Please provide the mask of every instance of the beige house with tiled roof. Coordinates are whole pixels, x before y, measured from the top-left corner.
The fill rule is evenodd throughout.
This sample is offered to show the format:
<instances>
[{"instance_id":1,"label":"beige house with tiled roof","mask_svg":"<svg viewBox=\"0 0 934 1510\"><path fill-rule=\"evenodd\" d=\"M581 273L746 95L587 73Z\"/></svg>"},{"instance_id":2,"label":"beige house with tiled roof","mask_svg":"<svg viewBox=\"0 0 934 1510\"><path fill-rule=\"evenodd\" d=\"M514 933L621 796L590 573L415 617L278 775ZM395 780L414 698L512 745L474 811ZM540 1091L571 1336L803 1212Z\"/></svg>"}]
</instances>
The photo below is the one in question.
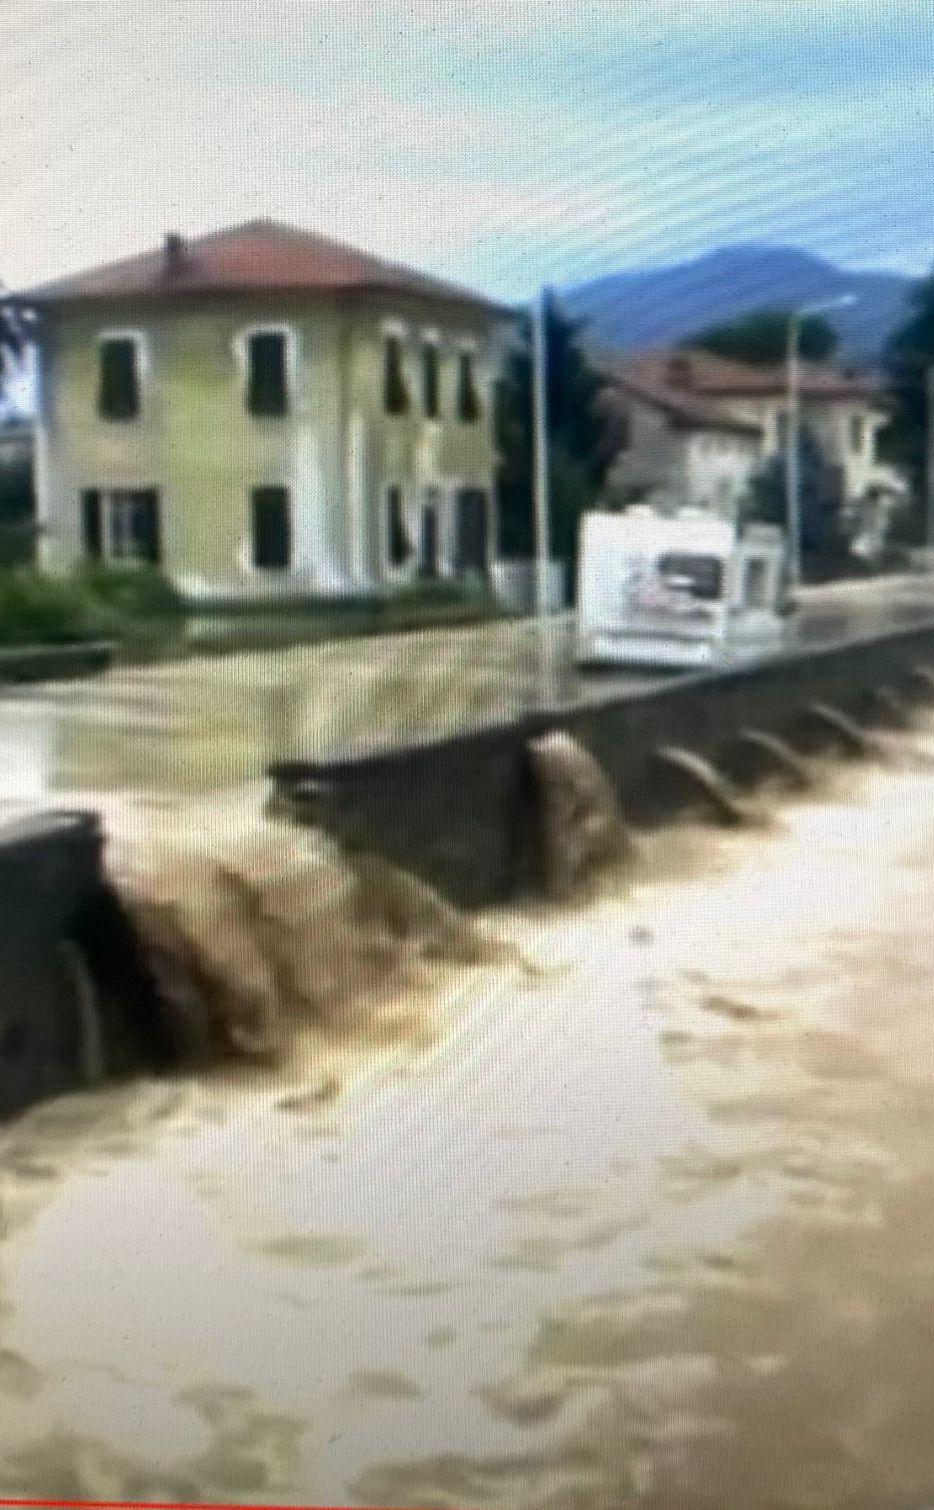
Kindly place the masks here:
<instances>
[{"instance_id":1,"label":"beige house with tiled roof","mask_svg":"<svg viewBox=\"0 0 934 1510\"><path fill-rule=\"evenodd\" d=\"M754 420L726 413L681 386L677 357L666 363L638 359L604 359L601 364L607 380L599 400L606 422L607 450L613 458L606 477L607 492L621 501L651 498L660 508L687 506L708 509L731 518L748 493L751 479L763 457L763 427Z\"/></svg>"},{"instance_id":2,"label":"beige house with tiled roof","mask_svg":"<svg viewBox=\"0 0 934 1510\"><path fill-rule=\"evenodd\" d=\"M382 592L424 576L488 575L495 554L493 388L511 312L475 293L288 226L260 220L188 242L171 235L154 251L15 295L39 316L40 395L36 434L37 501L45 564L63 570L84 559L155 563L192 599Z\"/></svg>"},{"instance_id":3,"label":"beige house with tiled roof","mask_svg":"<svg viewBox=\"0 0 934 1510\"><path fill-rule=\"evenodd\" d=\"M661 487L679 489L685 501L719 510L733 506L761 462L783 450L787 420L787 373L784 365L754 366L695 351L660 351L602 361L608 379L607 408L628 417L629 445L618 449L612 475L619 479L650 479L654 470ZM799 387L802 423L810 428L829 463L839 468L844 504L855 504L871 496L874 490L898 492L901 480L877 458L877 439L888 420L884 388L873 377L816 363L801 362Z\"/></svg>"}]
</instances>

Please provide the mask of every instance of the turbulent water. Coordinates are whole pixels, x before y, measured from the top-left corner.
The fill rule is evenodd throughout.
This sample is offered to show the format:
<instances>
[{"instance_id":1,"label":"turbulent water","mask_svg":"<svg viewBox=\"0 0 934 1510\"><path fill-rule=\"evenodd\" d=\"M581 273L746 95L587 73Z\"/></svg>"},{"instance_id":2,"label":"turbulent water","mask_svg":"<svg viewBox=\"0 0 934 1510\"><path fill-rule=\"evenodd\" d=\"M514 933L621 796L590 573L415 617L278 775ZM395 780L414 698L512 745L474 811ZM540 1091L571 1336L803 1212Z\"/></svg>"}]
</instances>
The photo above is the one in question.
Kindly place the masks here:
<instances>
[{"instance_id":1,"label":"turbulent water","mask_svg":"<svg viewBox=\"0 0 934 1510\"><path fill-rule=\"evenodd\" d=\"M99 767L99 798L115 835L109 863L141 893L172 895L190 927L218 940L218 970L251 977L232 930L240 895L220 899L203 884L221 855L276 894L279 922L294 929L292 1013L272 1061L122 1086L37 1107L0 1134L0 1491L31 1496L593 1510L638 1506L917 1506L934 1496L931 1304L934 1300L934 1037L928 1015L934 972L934 725L884 739L878 763L828 766L811 795L775 803L773 825L744 832L687 824L640 843L623 880L584 904L491 912L466 931L429 910L407 931L386 901L385 876L356 876L316 836L262 821L260 788L162 798ZM60 783L87 793L91 769L79 761L60 766ZM259 1029L242 1002L230 1010L245 1033Z\"/></svg>"}]
</instances>

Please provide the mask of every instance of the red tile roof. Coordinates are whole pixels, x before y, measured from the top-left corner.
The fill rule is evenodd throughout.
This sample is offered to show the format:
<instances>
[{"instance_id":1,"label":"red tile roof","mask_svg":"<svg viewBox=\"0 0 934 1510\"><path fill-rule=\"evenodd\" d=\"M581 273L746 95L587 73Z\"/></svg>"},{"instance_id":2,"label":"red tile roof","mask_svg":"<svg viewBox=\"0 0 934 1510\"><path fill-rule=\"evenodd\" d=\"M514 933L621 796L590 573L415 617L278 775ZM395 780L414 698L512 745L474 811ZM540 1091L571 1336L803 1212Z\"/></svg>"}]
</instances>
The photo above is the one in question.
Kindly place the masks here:
<instances>
[{"instance_id":1,"label":"red tile roof","mask_svg":"<svg viewBox=\"0 0 934 1510\"><path fill-rule=\"evenodd\" d=\"M787 390L787 371L784 364L760 366L733 361L700 351L681 350L640 353L629 357L609 357L602 363L616 379L643 384L693 402L719 398L760 398L784 395ZM799 377L800 391L804 398L847 399L883 402L885 389L873 375L835 367L830 364L801 361Z\"/></svg>"},{"instance_id":2,"label":"red tile roof","mask_svg":"<svg viewBox=\"0 0 934 1510\"><path fill-rule=\"evenodd\" d=\"M19 292L15 299L36 305L141 297L172 297L183 293L198 294L259 291L388 292L464 304L505 314L511 311L475 292L383 260L346 245L270 220L258 220L178 244L177 256L171 257L168 244L152 251Z\"/></svg>"},{"instance_id":3,"label":"red tile roof","mask_svg":"<svg viewBox=\"0 0 934 1510\"><path fill-rule=\"evenodd\" d=\"M710 429L759 437L762 433L762 426L755 422L726 414L715 405L670 382L665 372L635 359L619 359L600 362L608 380L599 397L600 408L611 420L626 408L627 397L640 400L663 412L679 426L690 429Z\"/></svg>"}]
</instances>

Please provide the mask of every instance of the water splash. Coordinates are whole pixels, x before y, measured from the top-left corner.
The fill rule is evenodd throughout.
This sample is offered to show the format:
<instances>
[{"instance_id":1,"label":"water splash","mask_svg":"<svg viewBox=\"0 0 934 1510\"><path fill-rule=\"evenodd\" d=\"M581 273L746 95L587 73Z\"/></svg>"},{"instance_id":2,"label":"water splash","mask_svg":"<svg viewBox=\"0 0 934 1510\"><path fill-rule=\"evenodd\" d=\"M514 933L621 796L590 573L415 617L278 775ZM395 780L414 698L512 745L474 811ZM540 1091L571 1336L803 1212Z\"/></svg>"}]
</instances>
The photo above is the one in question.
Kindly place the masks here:
<instances>
[{"instance_id":1,"label":"water splash","mask_svg":"<svg viewBox=\"0 0 934 1510\"><path fill-rule=\"evenodd\" d=\"M735 743L740 747L744 746L759 757L794 789L803 791L812 787L814 776L808 762L797 753L786 740L775 734L755 728L743 728L736 735Z\"/></svg>"},{"instance_id":2,"label":"water splash","mask_svg":"<svg viewBox=\"0 0 934 1510\"><path fill-rule=\"evenodd\" d=\"M708 760L699 754L680 747L664 746L654 752L653 763L660 771L673 778L693 796L702 798L721 822L733 825L746 824L760 819L761 815L743 800L733 783Z\"/></svg>"},{"instance_id":3,"label":"water splash","mask_svg":"<svg viewBox=\"0 0 934 1510\"><path fill-rule=\"evenodd\" d=\"M592 891L602 877L632 857L636 845L620 811L617 796L607 776L593 756L567 733L555 731L529 742L528 752L540 799L540 829L542 876L548 896L556 900L569 900Z\"/></svg>"},{"instance_id":4,"label":"water splash","mask_svg":"<svg viewBox=\"0 0 934 1510\"><path fill-rule=\"evenodd\" d=\"M803 720L814 725L832 738L845 752L869 758L879 758L882 753L878 742L850 716L834 705L813 701L803 711Z\"/></svg>"}]
</instances>

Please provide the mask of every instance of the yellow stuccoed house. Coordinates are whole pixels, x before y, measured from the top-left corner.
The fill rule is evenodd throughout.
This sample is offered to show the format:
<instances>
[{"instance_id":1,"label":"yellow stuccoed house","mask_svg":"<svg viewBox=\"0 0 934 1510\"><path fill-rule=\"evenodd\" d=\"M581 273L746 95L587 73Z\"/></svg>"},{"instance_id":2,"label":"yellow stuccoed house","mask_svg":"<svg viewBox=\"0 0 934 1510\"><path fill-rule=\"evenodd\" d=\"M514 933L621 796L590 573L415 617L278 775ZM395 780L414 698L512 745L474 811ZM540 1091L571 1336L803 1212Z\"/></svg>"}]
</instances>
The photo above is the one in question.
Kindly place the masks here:
<instances>
[{"instance_id":1,"label":"yellow stuccoed house","mask_svg":"<svg viewBox=\"0 0 934 1510\"><path fill-rule=\"evenodd\" d=\"M490 577L496 551L494 393L512 312L476 294L285 225L259 220L188 242L173 234L154 252L24 291L16 299L37 315L40 378L36 432L36 489L43 565L56 572L82 561L154 563L194 602L283 596L369 595L422 579Z\"/></svg>"}]
</instances>

